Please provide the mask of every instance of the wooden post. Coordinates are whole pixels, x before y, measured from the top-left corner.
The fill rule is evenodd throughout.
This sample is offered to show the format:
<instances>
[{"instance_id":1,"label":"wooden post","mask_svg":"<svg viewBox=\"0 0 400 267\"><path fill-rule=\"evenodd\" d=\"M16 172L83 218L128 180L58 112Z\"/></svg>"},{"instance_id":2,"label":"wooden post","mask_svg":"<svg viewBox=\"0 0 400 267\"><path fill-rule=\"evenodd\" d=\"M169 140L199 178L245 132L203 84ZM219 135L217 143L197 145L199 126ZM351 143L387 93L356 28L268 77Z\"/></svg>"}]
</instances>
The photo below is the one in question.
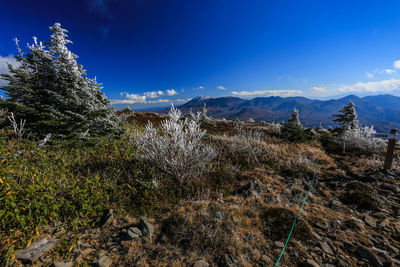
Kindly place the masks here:
<instances>
[{"instance_id":1,"label":"wooden post","mask_svg":"<svg viewBox=\"0 0 400 267\"><path fill-rule=\"evenodd\" d=\"M388 146L385 160L384 167L384 171L387 172L387 171L391 170L394 156L394 152L396 143L396 139L389 139L388 144ZM398 130L396 129L392 129L390 132L390 134L397 134Z\"/></svg>"}]
</instances>

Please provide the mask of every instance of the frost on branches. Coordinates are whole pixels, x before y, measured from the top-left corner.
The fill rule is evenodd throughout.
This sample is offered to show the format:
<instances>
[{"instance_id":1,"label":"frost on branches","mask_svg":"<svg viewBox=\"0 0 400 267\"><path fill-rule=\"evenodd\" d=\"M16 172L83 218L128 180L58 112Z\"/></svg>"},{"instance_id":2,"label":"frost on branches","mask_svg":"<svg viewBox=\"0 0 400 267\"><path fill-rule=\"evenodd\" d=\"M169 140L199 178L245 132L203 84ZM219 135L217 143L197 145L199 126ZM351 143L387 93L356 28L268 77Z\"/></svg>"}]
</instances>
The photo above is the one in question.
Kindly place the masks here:
<instances>
[{"instance_id":1,"label":"frost on branches","mask_svg":"<svg viewBox=\"0 0 400 267\"><path fill-rule=\"evenodd\" d=\"M346 149L350 150L354 150L364 151L370 153L377 153L382 152L385 145L385 141L381 139L371 137L371 134L377 132L371 127L366 126L364 127L357 127L355 128L347 127L338 138L338 143L345 143Z\"/></svg>"},{"instance_id":2,"label":"frost on branches","mask_svg":"<svg viewBox=\"0 0 400 267\"><path fill-rule=\"evenodd\" d=\"M28 44L28 51L25 55L19 45L19 40L15 39L19 55L15 58L20 64L16 67L8 65L10 74L1 74L2 79L7 80L8 84L0 88L6 92L7 99L1 103L2 107L7 108L14 113L18 119L27 119L26 127L38 136L44 136L49 133L61 136L77 135L87 132L91 135L106 134L118 129L118 122L109 106L109 101L101 91L102 87L95 79L88 78L82 65L77 64L78 55L73 54L66 46L72 43L67 37L67 30L63 29L59 23L55 23L50 29L52 33L49 43L38 42L35 36L33 44Z\"/></svg>"},{"instance_id":3,"label":"frost on branches","mask_svg":"<svg viewBox=\"0 0 400 267\"><path fill-rule=\"evenodd\" d=\"M357 119L357 115L354 104L351 100L348 105L346 105L341 109L338 111L342 114L338 114L332 115L337 118L332 121L337 122L340 124L340 129L344 131L345 130L349 127L353 129L357 128L359 127L359 123Z\"/></svg>"},{"instance_id":4,"label":"frost on branches","mask_svg":"<svg viewBox=\"0 0 400 267\"><path fill-rule=\"evenodd\" d=\"M175 177L183 184L189 184L203 173L208 170L210 161L216 156L216 151L202 141L206 132L200 129L200 124L198 120L187 119L181 119L181 111L172 106L168 114L169 118L162 123L159 131L149 122L144 131L143 135L137 134L137 137L132 141L138 150L138 158L154 166L162 172L167 173Z\"/></svg>"}]
</instances>

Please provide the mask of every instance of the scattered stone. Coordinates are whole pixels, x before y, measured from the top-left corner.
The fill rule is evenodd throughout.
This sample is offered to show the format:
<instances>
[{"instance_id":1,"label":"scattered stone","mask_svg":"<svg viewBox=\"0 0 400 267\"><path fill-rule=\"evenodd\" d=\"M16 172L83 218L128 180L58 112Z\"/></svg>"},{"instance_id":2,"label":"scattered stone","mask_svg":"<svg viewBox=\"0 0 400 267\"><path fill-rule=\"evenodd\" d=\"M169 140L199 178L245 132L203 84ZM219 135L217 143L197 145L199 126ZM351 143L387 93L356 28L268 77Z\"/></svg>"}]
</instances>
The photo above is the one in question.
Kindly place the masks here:
<instances>
[{"instance_id":1,"label":"scattered stone","mask_svg":"<svg viewBox=\"0 0 400 267\"><path fill-rule=\"evenodd\" d=\"M383 228L387 227L390 223L390 222L389 218L387 218L383 220L379 225L382 229Z\"/></svg>"},{"instance_id":2,"label":"scattered stone","mask_svg":"<svg viewBox=\"0 0 400 267\"><path fill-rule=\"evenodd\" d=\"M248 196L251 195L251 192L261 193L263 190L259 183L255 180L251 180L249 183L243 186L236 190L235 194L240 195Z\"/></svg>"},{"instance_id":3,"label":"scattered stone","mask_svg":"<svg viewBox=\"0 0 400 267\"><path fill-rule=\"evenodd\" d=\"M142 217L140 217L140 225L141 231L143 235L144 236L149 237L151 239L154 232L154 227L146 218Z\"/></svg>"},{"instance_id":4,"label":"scattered stone","mask_svg":"<svg viewBox=\"0 0 400 267\"><path fill-rule=\"evenodd\" d=\"M107 251L102 249L98 251L97 254L98 257L101 257L107 254Z\"/></svg>"},{"instance_id":5,"label":"scattered stone","mask_svg":"<svg viewBox=\"0 0 400 267\"><path fill-rule=\"evenodd\" d=\"M382 184L381 187L382 189L391 191L395 193L399 193L400 191L399 187L396 186L392 184L386 183Z\"/></svg>"},{"instance_id":6,"label":"scattered stone","mask_svg":"<svg viewBox=\"0 0 400 267\"><path fill-rule=\"evenodd\" d=\"M209 263L203 260L198 260L198 262L197 260L193 266L194 267L209 267Z\"/></svg>"},{"instance_id":7,"label":"scattered stone","mask_svg":"<svg viewBox=\"0 0 400 267\"><path fill-rule=\"evenodd\" d=\"M142 236L143 235L141 230L139 228L135 227L130 227L127 232L128 236L132 239L136 239Z\"/></svg>"},{"instance_id":8,"label":"scattered stone","mask_svg":"<svg viewBox=\"0 0 400 267\"><path fill-rule=\"evenodd\" d=\"M368 215L366 215L365 214L364 219L365 224L371 227L375 228L376 226L376 219Z\"/></svg>"},{"instance_id":9,"label":"scattered stone","mask_svg":"<svg viewBox=\"0 0 400 267\"><path fill-rule=\"evenodd\" d=\"M332 210L333 209L340 209L342 206L343 205L342 202L341 202L338 200L333 200L331 203Z\"/></svg>"},{"instance_id":10,"label":"scattered stone","mask_svg":"<svg viewBox=\"0 0 400 267\"><path fill-rule=\"evenodd\" d=\"M94 251L96 251L92 248L88 248L84 250L81 252L81 254L84 258L85 257Z\"/></svg>"},{"instance_id":11,"label":"scattered stone","mask_svg":"<svg viewBox=\"0 0 400 267\"><path fill-rule=\"evenodd\" d=\"M59 241L58 239L50 238L43 238L38 241L34 243L29 247L23 250L21 250L17 251L16 256L17 259L20 260L25 263L31 263L35 261L37 259L56 245Z\"/></svg>"},{"instance_id":12,"label":"scattered stone","mask_svg":"<svg viewBox=\"0 0 400 267\"><path fill-rule=\"evenodd\" d=\"M60 262L55 262L54 264L53 262L53 267L73 267L73 262L66 262L68 263Z\"/></svg>"},{"instance_id":13,"label":"scattered stone","mask_svg":"<svg viewBox=\"0 0 400 267\"><path fill-rule=\"evenodd\" d=\"M102 256L102 257L98 259L98 260L94 265L98 267L107 267L111 266L113 261L112 260L110 257L106 256Z\"/></svg>"},{"instance_id":14,"label":"scattered stone","mask_svg":"<svg viewBox=\"0 0 400 267\"><path fill-rule=\"evenodd\" d=\"M219 262L218 266L223 267L234 267L238 266L237 260L232 256L232 255L224 254L220 257L218 264Z\"/></svg>"},{"instance_id":15,"label":"scattered stone","mask_svg":"<svg viewBox=\"0 0 400 267\"><path fill-rule=\"evenodd\" d=\"M322 239L321 236L317 234L317 233L313 231L312 233L311 231L312 236L319 241L323 240Z\"/></svg>"},{"instance_id":16,"label":"scattered stone","mask_svg":"<svg viewBox=\"0 0 400 267\"><path fill-rule=\"evenodd\" d=\"M369 177L371 181L384 181L386 177L384 176L386 175L380 172L372 174Z\"/></svg>"},{"instance_id":17,"label":"scattered stone","mask_svg":"<svg viewBox=\"0 0 400 267\"><path fill-rule=\"evenodd\" d=\"M400 233L400 222L396 222L398 223L394 223L394 227L397 232Z\"/></svg>"},{"instance_id":18,"label":"scattered stone","mask_svg":"<svg viewBox=\"0 0 400 267\"><path fill-rule=\"evenodd\" d=\"M360 257L368 260L373 267L382 267L383 265L379 260L375 254L370 250L364 247L360 246L356 249L356 252Z\"/></svg>"},{"instance_id":19,"label":"scattered stone","mask_svg":"<svg viewBox=\"0 0 400 267\"><path fill-rule=\"evenodd\" d=\"M284 243L280 241L275 241L274 244L275 247L279 248L283 248L284 247Z\"/></svg>"},{"instance_id":20,"label":"scattered stone","mask_svg":"<svg viewBox=\"0 0 400 267\"><path fill-rule=\"evenodd\" d=\"M334 254L330 246L325 242L320 242L320 244L319 242L320 246L325 253L332 255L334 255Z\"/></svg>"},{"instance_id":21,"label":"scattered stone","mask_svg":"<svg viewBox=\"0 0 400 267\"><path fill-rule=\"evenodd\" d=\"M105 211L99 223L100 228L101 227L104 227L108 225L112 222L114 216L113 215L113 211L114 210L110 209L106 211Z\"/></svg>"},{"instance_id":22,"label":"scattered stone","mask_svg":"<svg viewBox=\"0 0 400 267\"><path fill-rule=\"evenodd\" d=\"M316 222L314 226L322 230L327 231L328 229L328 224L325 222L319 223L321 222Z\"/></svg>"},{"instance_id":23,"label":"scattered stone","mask_svg":"<svg viewBox=\"0 0 400 267\"><path fill-rule=\"evenodd\" d=\"M320 267L320 265L316 263L313 259L307 259L304 263L304 267Z\"/></svg>"}]
</instances>

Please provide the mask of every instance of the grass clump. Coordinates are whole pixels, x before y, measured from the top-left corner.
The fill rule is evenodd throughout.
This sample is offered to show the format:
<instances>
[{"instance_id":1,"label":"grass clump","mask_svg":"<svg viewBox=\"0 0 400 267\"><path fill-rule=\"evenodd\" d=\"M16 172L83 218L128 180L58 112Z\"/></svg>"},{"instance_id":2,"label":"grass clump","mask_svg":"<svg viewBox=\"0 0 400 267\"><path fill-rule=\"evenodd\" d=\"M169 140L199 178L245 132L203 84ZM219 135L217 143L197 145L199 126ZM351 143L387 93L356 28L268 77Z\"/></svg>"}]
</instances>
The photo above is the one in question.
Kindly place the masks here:
<instances>
[{"instance_id":1,"label":"grass clump","mask_svg":"<svg viewBox=\"0 0 400 267\"><path fill-rule=\"evenodd\" d=\"M0 140L0 238L1 242L0 251L1 255L5 256L6 251L12 243L15 249L22 248L44 227L60 222L72 231L84 227L90 226L99 219L99 215L106 209L112 207L117 210L123 209L128 207L134 192L133 187L115 179L118 172L111 173L112 169L108 171L92 166L83 167L82 163L93 160L93 156L116 159L116 155L110 154L106 146L112 147L116 144L103 144L99 146L80 148L66 148L61 145L53 145L45 149L37 150L37 145L34 141L10 139L12 140ZM109 179L114 175L114 179Z\"/></svg>"}]
</instances>

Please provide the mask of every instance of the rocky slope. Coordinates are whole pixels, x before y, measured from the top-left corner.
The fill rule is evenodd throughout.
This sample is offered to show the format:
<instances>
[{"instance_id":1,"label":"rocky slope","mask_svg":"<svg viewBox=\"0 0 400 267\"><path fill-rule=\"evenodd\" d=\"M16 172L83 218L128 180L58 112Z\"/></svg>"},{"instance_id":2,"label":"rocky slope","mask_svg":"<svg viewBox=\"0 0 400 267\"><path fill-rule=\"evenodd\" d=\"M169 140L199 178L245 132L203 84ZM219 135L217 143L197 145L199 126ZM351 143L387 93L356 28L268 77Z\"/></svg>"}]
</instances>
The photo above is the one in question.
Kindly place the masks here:
<instances>
[{"instance_id":1,"label":"rocky slope","mask_svg":"<svg viewBox=\"0 0 400 267\"><path fill-rule=\"evenodd\" d=\"M127 211L106 210L98 223L85 228L66 231L63 223L54 223L39 230L37 236L26 250L17 251L10 264L17 267L26 264L33 266L176 266L273 266L278 259L297 213L311 184L314 166L313 158L318 160L318 169L311 193L300 215L279 266L400 266L400 167L397 160L392 172L386 174L380 171L382 156L362 156L352 153L328 153L318 142L303 144L288 143L275 137L266 137L257 146L265 150L255 150L255 160L248 168L236 169L235 164L229 165L223 160L237 156L239 144L228 132L233 131L231 122L218 121L209 127L210 142L221 147L230 148L234 153L225 155L214 164L222 164L229 171L210 174L209 179L183 196L165 212L152 216L144 210L142 216L133 216ZM137 113L130 122L142 125L151 118L156 124L163 116L154 116L149 113ZM74 244L61 252L56 247L63 243ZM249 123L246 127L253 128L260 127L255 123ZM159 199L154 205L162 205L163 199Z\"/></svg>"}]
</instances>

